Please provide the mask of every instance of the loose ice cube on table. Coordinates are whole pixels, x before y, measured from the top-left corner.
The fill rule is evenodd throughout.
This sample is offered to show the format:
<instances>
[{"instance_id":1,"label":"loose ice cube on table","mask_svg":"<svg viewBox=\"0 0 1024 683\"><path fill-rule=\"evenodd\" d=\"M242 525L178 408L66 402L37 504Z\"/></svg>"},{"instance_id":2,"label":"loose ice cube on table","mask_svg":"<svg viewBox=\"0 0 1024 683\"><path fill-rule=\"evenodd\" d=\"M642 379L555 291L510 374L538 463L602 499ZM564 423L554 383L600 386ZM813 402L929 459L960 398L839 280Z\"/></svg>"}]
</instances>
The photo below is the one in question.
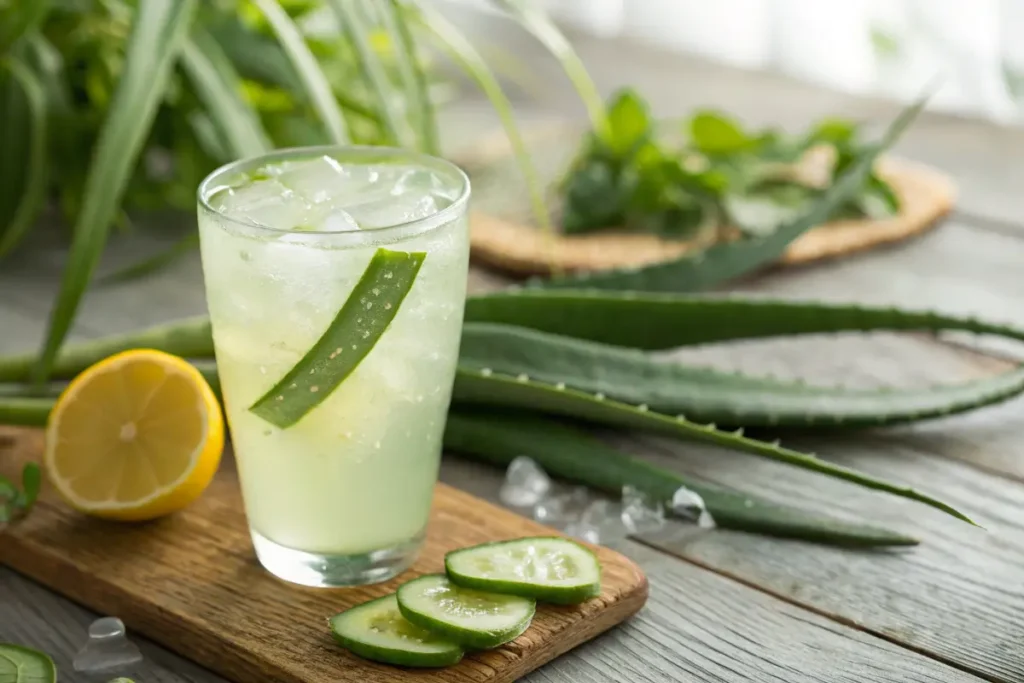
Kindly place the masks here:
<instances>
[{"instance_id":1,"label":"loose ice cube on table","mask_svg":"<svg viewBox=\"0 0 1024 683\"><path fill-rule=\"evenodd\" d=\"M499 494L500 500L507 505L518 507L529 507L535 505L549 490L551 486L550 478L538 464L530 458L525 456L517 456L508 466L505 479Z\"/></svg>"},{"instance_id":2,"label":"loose ice cube on table","mask_svg":"<svg viewBox=\"0 0 1024 683\"><path fill-rule=\"evenodd\" d=\"M640 534L651 533L661 530L665 524L665 510L661 502L653 499L643 491L627 484L622 491L622 505L621 520L630 534Z\"/></svg>"},{"instance_id":3,"label":"loose ice cube on table","mask_svg":"<svg viewBox=\"0 0 1024 683\"><path fill-rule=\"evenodd\" d=\"M141 661L143 657L137 646L128 640L125 635L126 631L123 622L115 617L105 617L92 622L88 630L89 639L74 657L72 666L75 670L83 673L104 671L126 667Z\"/></svg>"},{"instance_id":4,"label":"loose ice cube on table","mask_svg":"<svg viewBox=\"0 0 1024 683\"><path fill-rule=\"evenodd\" d=\"M714 520L708 511L701 495L682 485L674 493L670 508L675 515L694 522L702 528L712 528L716 526Z\"/></svg>"},{"instance_id":5,"label":"loose ice cube on table","mask_svg":"<svg viewBox=\"0 0 1024 683\"><path fill-rule=\"evenodd\" d=\"M591 501L591 496L588 489L582 486L577 486L567 492L554 495L545 496L534 505L533 516L536 521L563 530L568 524L578 521Z\"/></svg>"},{"instance_id":6,"label":"loose ice cube on table","mask_svg":"<svg viewBox=\"0 0 1024 683\"><path fill-rule=\"evenodd\" d=\"M566 527L565 531L570 534L588 542L608 546L614 546L625 540L629 533L623 522L622 505L604 499L599 499L593 501L584 511L577 522L571 523Z\"/></svg>"}]
</instances>

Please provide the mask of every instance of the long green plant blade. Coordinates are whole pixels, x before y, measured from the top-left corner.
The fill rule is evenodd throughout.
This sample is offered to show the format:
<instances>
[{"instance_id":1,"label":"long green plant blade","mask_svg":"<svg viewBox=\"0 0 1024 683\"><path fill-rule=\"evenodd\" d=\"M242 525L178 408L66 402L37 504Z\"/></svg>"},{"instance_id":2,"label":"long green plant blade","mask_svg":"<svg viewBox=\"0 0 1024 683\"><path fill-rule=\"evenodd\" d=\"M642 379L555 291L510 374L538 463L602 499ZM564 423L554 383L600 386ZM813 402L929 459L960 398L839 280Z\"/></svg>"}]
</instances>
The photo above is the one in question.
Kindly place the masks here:
<instances>
[{"instance_id":1,"label":"long green plant blade","mask_svg":"<svg viewBox=\"0 0 1024 683\"><path fill-rule=\"evenodd\" d=\"M317 60L306 43L302 33L277 0L253 0L270 25L298 75L311 102L333 143L342 145L350 143L347 125L342 112L335 98L330 85Z\"/></svg>"},{"instance_id":2,"label":"long green plant blade","mask_svg":"<svg viewBox=\"0 0 1024 683\"><path fill-rule=\"evenodd\" d=\"M743 275L777 260L792 241L810 229L826 222L837 209L860 191L878 156L893 144L924 107L926 100L921 100L903 111L890 125L880 141L867 147L859 159L798 218L782 226L766 237L718 243L695 254L638 268L585 272L535 282L532 286L546 288L601 289L659 292L701 291Z\"/></svg>"},{"instance_id":3,"label":"long green plant blade","mask_svg":"<svg viewBox=\"0 0 1024 683\"><path fill-rule=\"evenodd\" d=\"M54 398L42 398L0 397L0 424L9 425L40 426L45 425L49 414L54 404Z\"/></svg>"},{"instance_id":4,"label":"long green plant blade","mask_svg":"<svg viewBox=\"0 0 1024 683\"><path fill-rule=\"evenodd\" d=\"M764 378L665 361L638 350L596 343L519 327L486 323L466 323L463 330L459 360L460 369L479 372L485 369L508 376L527 375L531 380L553 386L560 385L671 415L683 413L691 420L738 426L872 426L899 423L949 415L1004 400L1024 392L1024 368L976 381L910 390L880 389L875 390L809 386L805 383Z\"/></svg>"},{"instance_id":5,"label":"long green plant blade","mask_svg":"<svg viewBox=\"0 0 1024 683\"><path fill-rule=\"evenodd\" d=\"M440 155L440 147L434 102L430 96L428 78L423 61L419 59L416 42L412 31L400 0L384 0L381 13L383 24L388 32L395 55L395 59L407 103L408 119L417 122L415 126L420 142L420 149L430 154Z\"/></svg>"},{"instance_id":6,"label":"long green plant blade","mask_svg":"<svg viewBox=\"0 0 1024 683\"><path fill-rule=\"evenodd\" d=\"M124 68L97 142L85 187L82 207L75 225L67 263L55 305L51 313L46 337L34 375L37 382L42 382L48 377L58 352L72 324L80 302L104 247L109 230L167 85L169 74L189 28L195 7L195 0L140 0L128 42Z\"/></svg>"},{"instance_id":7,"label":"long green plant blade","mask_svg":"<svg viewBox=\"0 0 1024 683\"><path fill-rule=\"evenodd\" d=\"M718 430L714 424L702 425L689 421L682 415L674 417L654 412L643 406L635 406L565 387L550 386L531 380L526 374L512 377L482 370L478 372L459 369L453 399L456 406L485 406L522 409L580 419L602 424L661 433L683 438L706 442L734 450L755 455L894 495L923 503L973 524L969 518L949 505L913 489L876 479L856 471L826 462L810 455L743 436L742 431L728 432Z\"/></svg>"},{"instance_id":8,"label":"long green plant blade","mask_svg":"<svg viewBox=\"0 0 1024 683\"><path fill-rule=\"evenodd\" d=\"M198 233L193 232L184 236L168 248L151 256L118 269L95 280L98 286L104 286L122 283L134 280L150 275L167 267L198 247L199 241Z\"/></svg>"},{"instance_id":9,"label":"long green plant blade","mask_svg":"<svg viewBox=\"0 0 1024 683\"><path fill-rule=\"evenodd\" d=\"M355 49L360 69L364 79L375 96L377 110L384 127L387 142L409 148L415 148L415 140L411 137L412 130L407 123L402 109L401 98L407 94L396 91L388 76L383 60L370 42L375 28L372 19L367 10L367 0L327 0L336 17L344 37ZM391 6L385 1L385 6Z\"/></svg>"},{"instance_id":10,"label":"long green plant blade","mask_svg":"<svg viewBox=\"0 0 1024 683\"><path fill-rule=\"evenodd\" d=\"M439 12L424 4L419 4L415 15L421 25L431 33L439 47L474 80L490 101L501 121L527 186L533 211L540 227L550 236L554 233L544 196L544 191L514 116L512 105L494 74L470 41Z\"/></svg>"},{"instance_id":11,"label":"long green plant blade","mask_svg":"<svg viewBox=\"0 0 1024 683\"><path fill-rule=\"evenodd\" d=\"M902 310L897 308L724 296L695 296L647 293L576 290L512 290L468 298L465 309L465 321L504 323L597 342L639 349L657 350L729 340L854 331L913 331L924 332L963 331L994 335L1024 341L1024 329L929 311Z\"/></svg>"},{"instance_id":12,"label":"long green plant blade","mask_svg":"<svg viewBox=\"0 0 1024 683\"><path fill-rule=\"evenodd\" d=\"M598 90L582 61L568 40L544 12L531 4L522 0L495 0L496 4L504 8L510 13L542 44L556 57L586 108L593 128L601 138L607 139L610 135L604 103Z\"/></svg>"},{"instance_id":13,"label":"long green plant blade","mask_svg":"<svg viewBox=\"0 0 1024 683\"><path fill-rule=\"evenodd\" d=\"M210 28L211 34L242 77L288 90L298 99L304 101L308 100L308 93L287 54L278 43L246 29L237 22L229 21ZM335 88L333 92L334 98L342 109L379 124L379 118L376 112Z\"/></svg>"},{"instance_id":14,"label":"long green plant blade","mask_svg":"<svg viewBox=\"0 0 1024 683\"><path fill-rule=\"evenodd\" d=\"M71 378L91 365L115 353L134 348L149 348L160 350L187 358L213 357L213 344L209 318L205 316L196 316L126 333L68 345L64 347L52 366L52 376L59 378ZM0 382L24 382L30 378L36 363L36 356L32 354L20 354L0 358Z\"/></svg>"},{"instance_id":15,"label":"long green plant blade","mask_svg":"<svg viewBox=\"0 0 1024 683\"><path fill-rule=\"evenodd\" d=\"M718 527L837 545L878 546L916 545L916 539L894 532L868 525L839 521L722 488L690 480L614 449L583 430L534 414L455 409L449 413L444 439L445 449L499 466L507 466L516 456L527 455L551 475L619 496L624 485L634 486L665 505L670 504L677 489L684 486L700 495Z\"/></svg>"},{"instance_id":16,"label":"long green plant blade","mask_svg":"<svg viewBox=\"0 0 1024 683\"><path fill-rule=\"evenodd\" d=\"M27 234L40 214L46 197L47 179L47 141L48 135L46 94L43 86L32 70L17 58L10 57L0 64L21 89L26 107L29 129L27 148L27 158L22 169L24 175L21 185L21 195L10 222L5 226L0 225L0 259L7 255ZM8 135L15 135L17 131L4 131Z\"/></svg>"},{"instance_id":17,"label":"long green plant blade","mask_svg":"<svg viewBox=\"0 0 1024 683\"><path fill-rule=\"evenodd\" d=\"M256 112L242 97L240 79L236 70L215 40L202 27L196 27L182 49L182 65L203 105L234 158L256 156L270 150L273 146Z\"/></svg>"}]
</instances>

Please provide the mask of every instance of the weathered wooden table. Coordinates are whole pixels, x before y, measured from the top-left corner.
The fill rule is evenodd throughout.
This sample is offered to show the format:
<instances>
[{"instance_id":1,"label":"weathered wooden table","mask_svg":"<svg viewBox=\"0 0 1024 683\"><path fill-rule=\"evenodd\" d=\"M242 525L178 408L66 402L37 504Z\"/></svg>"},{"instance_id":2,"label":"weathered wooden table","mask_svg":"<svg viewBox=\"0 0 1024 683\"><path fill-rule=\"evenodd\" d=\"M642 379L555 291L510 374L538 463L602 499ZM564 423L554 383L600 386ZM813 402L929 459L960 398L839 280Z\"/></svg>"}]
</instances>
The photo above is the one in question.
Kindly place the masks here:
<instances>
[{"instance_id":1,"label":"weathered wooden table","mask_svg":"<svg viewBox=\"0 0 1024 683\"><path fill-rule=\"evenodd\" d=\"M841 463L923 488L975 516L988 530L975 529L927 509L745 456L648 436L623 439L628 448L666 467L806 507L869 519L920 536L923 545L901 552L853 551L727 532L705 532L682 525L624 547L649 573L652 593L648 605L634 620L536 671L530 681L854 681L1024 681L1024 457L1016 435L1024 426L1021 400L966 416L917 426L829 436L792 436L792 443ZM962 191L956 214L936 231L910 243L824 265L762 275L733 289L781 296L935 308L1024 325L1024 200L1015 183L1024 182L1024 131L929 114L918 123L899 146L899 153L942 167L956 178ZM679 114L698 104L725 107L751 122L798 126L825 114L889 118L895 106L830 92L765 74L749 74L642 49L583 40L579 47L604 91L629 82L651 97L658 115ZM690 357L782 375L807 375L854 384L948 382L1004 369L1004 362L933 338L885 336L740 344L686 352ZM193 256L146 281L92 291L73 331L82 338L200 312L204 308L199 260ZM0 640L31 644L56 655L63 682L91 680L74 673L69 664L94 614L0 567ZM39 244L0 264L0 353L37 344L64 256L56 247ZM543 103L521 106L524 122L580 115L579 105L546 58L531 56L531 71L542 75ZM143 643L147 661L140 681L220 681L218 677L156 646ZM455 149L494 127L487 105L476 100L457 104L448 113L449 147ZM487 498L496 498L500 472L448 457L441 478ZM142 234L116 239L105 268L157 250L170 237ZM483 287L489 276L476 272L474 281Z\"/></svg>"}]
</instances>

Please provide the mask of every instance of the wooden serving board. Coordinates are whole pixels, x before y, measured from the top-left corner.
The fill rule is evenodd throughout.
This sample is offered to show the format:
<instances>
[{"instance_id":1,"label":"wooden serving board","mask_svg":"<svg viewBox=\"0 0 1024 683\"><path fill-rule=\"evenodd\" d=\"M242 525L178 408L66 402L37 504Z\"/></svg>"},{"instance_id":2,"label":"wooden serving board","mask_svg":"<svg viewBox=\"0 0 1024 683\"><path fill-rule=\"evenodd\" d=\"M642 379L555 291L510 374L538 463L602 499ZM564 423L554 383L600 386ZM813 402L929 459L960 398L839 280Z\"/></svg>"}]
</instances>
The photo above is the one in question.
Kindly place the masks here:
<instances>
[{"instance_id":1,"label":"wooden serving board","mask_svg":"<svg viewBox=\"0 0 1024 683\"><path fill-rule=\"evenodd\" d=\"M279 581L259 566L251 548L233 461L227 460L209 490L188 509L152 523L134 524L104 522L82 516L64 505L46 485L35 510L0 534L0 562L101 613L121 617L131 631L141 633L231 679L244 683L272 681L314 683L357 681L364 683L403 680L445 683L512 681L628 618L642 607L647 597L647 580L637 565L618 553L596 546L604 570L601 596L576 607L540 606L532 625L521 637L501 648L467 655L459 665L443 669L407 670L364 661L333 644L326 619L343 609L387 593L415 575L443 571L443 555L453 548L528 535L553 534L552 530L444 484L437 485L425 549L412 569L390 582L374 586L339 589L306 588ZM0 474L15 475L25 461L41 459L42 431L0 427Z\"/></svg>"}]
</instances>

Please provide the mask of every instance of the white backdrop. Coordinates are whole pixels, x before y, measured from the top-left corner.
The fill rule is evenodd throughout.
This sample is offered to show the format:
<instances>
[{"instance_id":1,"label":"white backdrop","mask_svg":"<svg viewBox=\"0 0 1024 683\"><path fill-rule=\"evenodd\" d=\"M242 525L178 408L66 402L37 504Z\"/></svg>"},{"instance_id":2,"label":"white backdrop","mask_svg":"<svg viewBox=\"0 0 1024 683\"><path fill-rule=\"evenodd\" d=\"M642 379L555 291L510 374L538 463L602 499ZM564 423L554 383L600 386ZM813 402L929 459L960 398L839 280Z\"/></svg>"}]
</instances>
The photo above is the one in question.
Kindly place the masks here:
<instances>
[{"instance_id":1,"label":"white backdrop","mask_svg":"<svg viewBox=\"0 0 1024 683\"><path fill-rule=\"evenodd\" d=\"M584 31L606 36L621 35L747 68L774 69L831 87L910 100L933 82L941 86L932 99L932 108L1009 122L1024 122L1024 0L541 0L553 16Z\"/></svg>"}]
</instances>

